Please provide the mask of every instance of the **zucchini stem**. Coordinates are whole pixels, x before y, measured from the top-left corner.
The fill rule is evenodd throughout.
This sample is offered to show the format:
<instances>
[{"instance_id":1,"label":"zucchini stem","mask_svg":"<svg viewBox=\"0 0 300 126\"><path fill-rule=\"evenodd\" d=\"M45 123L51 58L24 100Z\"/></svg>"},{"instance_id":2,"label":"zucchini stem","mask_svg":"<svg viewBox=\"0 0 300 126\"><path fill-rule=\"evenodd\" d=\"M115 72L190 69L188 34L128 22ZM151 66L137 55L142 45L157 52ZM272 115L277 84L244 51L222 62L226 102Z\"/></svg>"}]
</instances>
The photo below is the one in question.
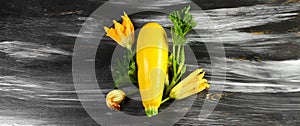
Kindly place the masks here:
<instances>
[{"instance_id":1,"label":"zucchini stem","mask_svg":"<svg viewBox=\"0 0 300 126\"><path fill-rule=\"evenodd\" d=\"M171 97L168 97L164 99L161 103L162 104L171 99L169 98Z\"/></svg>"}]
</instances>

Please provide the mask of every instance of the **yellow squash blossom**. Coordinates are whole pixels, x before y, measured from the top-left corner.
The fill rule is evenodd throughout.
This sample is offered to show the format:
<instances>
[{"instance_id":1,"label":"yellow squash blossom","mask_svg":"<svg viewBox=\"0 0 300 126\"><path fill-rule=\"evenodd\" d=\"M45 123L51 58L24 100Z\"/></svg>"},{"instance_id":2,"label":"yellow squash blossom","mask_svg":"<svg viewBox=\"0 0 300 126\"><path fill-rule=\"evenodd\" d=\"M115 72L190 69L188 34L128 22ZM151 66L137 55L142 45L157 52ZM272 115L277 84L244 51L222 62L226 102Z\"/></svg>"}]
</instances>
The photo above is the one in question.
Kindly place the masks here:
<instances>
[{"instance_id":1,"label":"yellow squash blossom","mask_svg":"<svg viewBox=\"0 0 300 126\"><path fill-rule=\"evenodd\" d=\"M210 85L208 84L206 79L203 78L205 72L201 73L200 75L200 72L202 72L202 69L199 69L193 72L187 77L177 84L171 91L169 95L170 98L178 100L183 99L187 97L200 92L208 88L209 88Z\"/></svg>"},{"instance_id":2,"label":"yellow squash blossom","mask_svg":"<svg viewBox=\"0 0 300 126\"><path fill-rule=\"evenodd\" d=\"M106 103L107 107L108 107L112 110L120 110L121 106L120 108L120 104L126 97L125 91L124 93L122 90L114 90L110 92L109 92L106 97Z\"/></svg>"},{"instance_id":3,"label":"yellow squash blossom","mask_svg":"<svg viewBox=\"0 0 300 126\"><path fill-rule=\"evenodd\" d=\"M120 45L128 49L131 49L131 47L134 41L134 27L130 19L126 13L124 11L124 16L121 16L123 21L122 24L114 20L113 19L114 27L115 28L112 28L104 27L105 33L106 31L106 36L108 36L110 37Z\"/></svg>"}]
</instances>

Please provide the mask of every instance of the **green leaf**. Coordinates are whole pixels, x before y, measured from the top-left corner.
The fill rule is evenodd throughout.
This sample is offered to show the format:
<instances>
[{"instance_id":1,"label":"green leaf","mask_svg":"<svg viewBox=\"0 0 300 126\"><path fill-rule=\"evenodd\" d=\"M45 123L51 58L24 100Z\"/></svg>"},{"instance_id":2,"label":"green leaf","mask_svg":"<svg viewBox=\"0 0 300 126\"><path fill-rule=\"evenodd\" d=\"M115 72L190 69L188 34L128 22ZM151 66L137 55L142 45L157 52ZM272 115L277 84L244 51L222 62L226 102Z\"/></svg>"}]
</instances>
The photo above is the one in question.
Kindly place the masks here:
<instances>
[{"instance_id":1,"label":"green leaf","mask_svg":"<svg viewBox=\"0 0 300 126\"><path fill-rule=\"evenodd\" d=\"M171 34L173 42L173 54L170 55L169 61L171 66L167 65L169 66L169 70L172 70L168 73L173 73L172 78L169 86L166 87L165 94L164 96L168 96L169 91L176 85L181 78L183 74L186 70L186 67L184 63L185 62L184 47L185 43L186 45L186 37L185 39L186 34L190 31L195 27L196 27L197 23L193 18L189 11L191 6L187 6L181 10L176 10L172 12L169 16L169 18L172 22L173 23L173 27L171 27Z\"/></svg>"},{"instance_id":2,"label":"green leaf","mask_svg":"<svg viewBox=\"0 0 300 126\"><path fill-rule=\"evenodd\" d=\"M189 12L190 8L190 6L188 6L179 11L175 11L173 12L169 15L169 19L172 21L174 26L171 29L171 33L174 45L184 45L185 43L185 35L197 25L197 22L194 20L192 16Z\"/></svg>"},{"instance_id":3,"label":"green leaf","mask_svg":"<svg viewBox=\"0 0 300 126\"><path fill-rule=\"evenodd\" d=\"M118 87L127 85L133 83L137 83L137 70L135 61L134 57L128 58L128 56L125 56L119 59L116 59L116 63L115 61L113 68L114 66L112 73L112 77L113 75L115 85L113 86L116 88ZM129 65L128 62L128 60L130 60ZM127 66L128 64L129 66Z\"/></svg>"},{"instance_id":4,"label":"green leaf","mask_svg":"<svg viewBox=\"0 0 300 126\"><path fill-rule=\"evenodd\" d=\"M177 35L177 33L176 33L172 30L171 29L171 34L173 42L173 45L177 46L178 45L184 45L186 42L186 38L185 40L184 36Z\"/></svg>"}]
</instances>

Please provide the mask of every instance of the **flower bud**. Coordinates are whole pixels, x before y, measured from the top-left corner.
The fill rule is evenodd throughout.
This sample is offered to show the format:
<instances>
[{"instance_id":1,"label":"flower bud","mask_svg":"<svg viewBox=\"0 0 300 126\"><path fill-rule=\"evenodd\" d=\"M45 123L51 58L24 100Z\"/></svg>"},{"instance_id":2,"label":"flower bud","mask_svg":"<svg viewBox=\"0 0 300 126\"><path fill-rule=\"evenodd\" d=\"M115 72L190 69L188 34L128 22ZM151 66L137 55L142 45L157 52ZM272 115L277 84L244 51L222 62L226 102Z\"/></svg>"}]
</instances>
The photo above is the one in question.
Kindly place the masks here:
<instances>
[{"instance_id":1,"label":"flower bud","mask_svg":"<svg viewBox=\"0 0 300 126\"><path fill-rule=\"evenodd\" d=\"M121 106L120 108L120 103L122 103L122 102L126 97L125 91L124 93L122 90L114 90L112 91L111 91L107 94L106 99L106 103L107 107L111 109L112 110L120 110Z\"/></svg>"}]
</instances>

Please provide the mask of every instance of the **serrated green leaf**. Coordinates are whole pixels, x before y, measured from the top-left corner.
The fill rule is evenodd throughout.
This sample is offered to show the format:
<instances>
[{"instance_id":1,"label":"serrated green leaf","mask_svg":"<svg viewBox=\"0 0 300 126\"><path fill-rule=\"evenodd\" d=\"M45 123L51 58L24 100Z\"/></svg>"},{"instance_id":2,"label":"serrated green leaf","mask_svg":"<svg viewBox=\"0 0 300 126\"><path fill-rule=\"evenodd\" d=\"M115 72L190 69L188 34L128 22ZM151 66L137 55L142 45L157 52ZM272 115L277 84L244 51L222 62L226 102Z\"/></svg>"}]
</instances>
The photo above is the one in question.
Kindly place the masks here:
<instances>
[{"instance_id":1,"label":"serrated green leaf","mask_svg":"<svg viewBox=\"0 0 300 126\"><path fill-rule=\"evenodd\" d=\"M192 16L189 12L190 8L190 6L188 6L186 7L180 11L175 11L173 12L169 15L169 19L173 22L174 26L171 28L171 32L174 45L184 45L185 43L185 35L197 25L196 21L194 20Z\"/></svg>"}]
</instances>

